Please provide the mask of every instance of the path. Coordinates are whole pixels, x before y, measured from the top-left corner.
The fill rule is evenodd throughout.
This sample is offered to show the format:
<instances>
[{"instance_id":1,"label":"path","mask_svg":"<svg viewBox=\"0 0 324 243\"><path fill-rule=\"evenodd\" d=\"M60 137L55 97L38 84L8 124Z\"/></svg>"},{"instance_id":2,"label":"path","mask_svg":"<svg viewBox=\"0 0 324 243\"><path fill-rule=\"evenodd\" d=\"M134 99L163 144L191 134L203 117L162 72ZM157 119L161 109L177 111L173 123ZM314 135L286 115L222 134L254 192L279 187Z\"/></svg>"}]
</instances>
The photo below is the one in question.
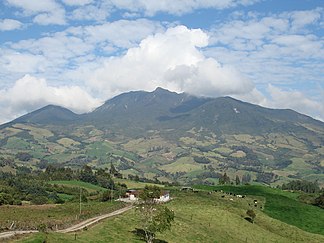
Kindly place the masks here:
<instances>
[{"instance_id":1,"label":"path","mask_svg":"<svg viewBox=\"0 0 324 243\"><path fill-rule=\"evenodd\" d=\"M129 206L125 207L107 214L102 215L91 218L81 222L68 228L55 231L55 232L64 233L68 233L81 230L85 227L89 227L89 226L98 222L102 220L125 212L133 208L132 204ZM27 230L25 231L9 231L0 233L0 241L6 239L13 237L17 235L33 233L39 232L36 230Z\"/></svg>"},{"instance_id":2,"label":"path","mask_svg":"<svg viewBox=\"0 0 324 243\"><path fill-rule=\"evenodd\" d=\"M57 232L62 233L68 233L76 231L81 230L85 227L87 227L100 221L106 218L114 216L125 212L134 207L132 206L127 206L127 207L114 211L110 213L98 216L84 221L70 227L65 229L59 230L55 231Z\"/></svg>"}]
</instances>

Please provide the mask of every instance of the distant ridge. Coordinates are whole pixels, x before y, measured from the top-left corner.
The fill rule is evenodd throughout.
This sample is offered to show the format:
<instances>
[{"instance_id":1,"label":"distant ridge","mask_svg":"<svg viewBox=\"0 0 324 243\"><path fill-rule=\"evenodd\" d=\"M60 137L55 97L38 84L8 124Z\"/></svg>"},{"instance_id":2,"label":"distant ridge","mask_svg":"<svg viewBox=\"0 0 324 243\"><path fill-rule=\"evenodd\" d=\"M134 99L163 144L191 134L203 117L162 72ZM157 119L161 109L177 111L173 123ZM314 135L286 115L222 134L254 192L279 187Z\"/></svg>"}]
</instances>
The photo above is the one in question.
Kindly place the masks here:
<instances>
[{"instance_id":1,"label":"distant ridge","mask_svg":"<svg viewBox=\"0 0 324 243\"><path fill-rule=\"evenodd\" d=\"M44 107L32 112L22 116L12 121L11 123L24 123L43 124L61 124L65 122L69 122L77 120L79 116L68 109L60 106L52 105L48 105Z\"/></svg>"}]
</instances>

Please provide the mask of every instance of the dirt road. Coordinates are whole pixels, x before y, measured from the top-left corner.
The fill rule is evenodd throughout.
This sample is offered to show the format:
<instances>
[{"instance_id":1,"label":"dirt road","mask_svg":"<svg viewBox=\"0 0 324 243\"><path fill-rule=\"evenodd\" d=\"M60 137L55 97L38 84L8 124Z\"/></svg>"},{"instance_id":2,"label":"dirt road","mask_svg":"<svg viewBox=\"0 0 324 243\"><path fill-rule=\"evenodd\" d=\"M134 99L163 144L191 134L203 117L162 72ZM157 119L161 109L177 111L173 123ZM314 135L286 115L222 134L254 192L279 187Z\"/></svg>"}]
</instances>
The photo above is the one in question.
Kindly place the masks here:
<instances>
[{"instance_id":1,"label":"dirt road","mask_svg":"<svg viewBox=\"0 0 324 243\"><path fill-rule=\"evenodd\" d=\"M114 216L125 212L134 207L132 206L127 206L127 207L117 210L113 212L95 217L84 221L70 227L65 229L59 230L55 231L57 232L62 233L68 233L76 231L81 230L85 227L87 227L100 221L106 218Z\"/></svg>"},{"instance_id":2,"label":"dirt road","mask_svg":"<svg viewBox=\"0 0 324 243\"><path fill-rule=\"evenodd\" d=\"M81 222L77 224L65 229L58 230L55 232L64 233L68 233L81 230L85 227L88 227L102 220L125 212L133 208L132 204L129 206L125 207L107 214L101 215ZM27 231L9 231L0 233L0 241L3 240L19 235L24 234L34 233L39 232L36 230L31 230Z\"/></svg>"},{"instance_id":3,"label":"dirt road","mask_svg":"<svg viewBox=\"0 0 324 243\"><path fill-rule=\"evenodd\" d=\"M0 233L0 241L3 240L5 240L12 237L23 234L35 233L39 231L36 230L31 230L27 231L12 231L4 232Z\"/></svg>"}]
</instances>

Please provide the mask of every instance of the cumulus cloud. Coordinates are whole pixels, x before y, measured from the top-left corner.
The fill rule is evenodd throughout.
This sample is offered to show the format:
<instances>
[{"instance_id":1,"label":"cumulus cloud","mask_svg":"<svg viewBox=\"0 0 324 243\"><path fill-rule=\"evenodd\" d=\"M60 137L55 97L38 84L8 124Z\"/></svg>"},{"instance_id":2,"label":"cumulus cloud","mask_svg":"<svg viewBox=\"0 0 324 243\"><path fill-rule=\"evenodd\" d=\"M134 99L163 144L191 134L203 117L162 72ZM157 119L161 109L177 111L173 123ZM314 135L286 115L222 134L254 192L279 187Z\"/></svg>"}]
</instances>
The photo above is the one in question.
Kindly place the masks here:
<instances>
[{"instance_id":1,"label":"cumulus cloud","mask_svg":"<svg viewBox=\"0 0 324 243\"><path fill-rule=\"evenodd\" d=\"M169 28L166 32L153 35L142 40L138 47L130 48L124 56L110 58L104 62L103 67L96 70L88 83L93 88L104 92L109 95L136 89L151 90L158 86L177 91L183 91L198 95L212 96L240 94L250 92L254 87L253 83L242 76L230 66L223 66L216 60L212 58L206 58L200 49L208 45L208 35L199 29L189 29L184 26L178 26L173 28Z\"/></svg>"},{"instance_id":2,"label":"cumulus cloud","mask_svg":"<svg viewBox=\"0 0 324 243\"><path fill-rule=\"evenodd\" d=\"M0 31L9 31L22 28L23 24L19 21L12 19L0 19Z\"/></svg>"},{"instance_id":3,"label":"cumulus cloud","mask_svg":"<svg viewBox=\"0 0 324 243\"><path fill-rule=\"evenodd\" d=\"M1 122L7 121L18 115L31 111L49 104L59 105L70 109L78 113L86 112L100 105L101 101L92 97L91 95L79 86L59 86L57 87L48 85L45 79L39 79L29 75L25 75L25 76L15 82L15 83L11 88L0 90L0 105L2 112Z\"/></svg>"}]
</instances>

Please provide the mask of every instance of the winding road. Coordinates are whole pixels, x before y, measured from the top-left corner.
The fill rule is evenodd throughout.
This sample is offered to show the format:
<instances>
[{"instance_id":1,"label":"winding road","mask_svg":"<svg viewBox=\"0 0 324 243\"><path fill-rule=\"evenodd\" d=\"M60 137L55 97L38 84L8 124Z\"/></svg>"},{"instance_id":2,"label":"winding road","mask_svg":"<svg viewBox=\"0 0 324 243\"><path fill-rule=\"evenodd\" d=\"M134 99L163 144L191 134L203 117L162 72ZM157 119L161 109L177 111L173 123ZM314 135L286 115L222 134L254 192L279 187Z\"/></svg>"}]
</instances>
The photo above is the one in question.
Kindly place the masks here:
<instances>
[{"instance_id":1,"label":"winding road","mask_svg":"<svg viewBox=\"0 0 324 243\"><path fill-rule=\"evenodd\" d=\"M77 231L81 230L86 227L90 226L104 219L117 215L121 214L133 208L132 204L129 206L125 207L107 214L102 215L91 218L81 222L68 228L55 231L55 232L62 233L68 233ZM39 232L36 230L28 230L24 231L9 231L0 233L0 241L3 240L19 235L24 234L34 233Z\"/></svg>"}]
</instances>

